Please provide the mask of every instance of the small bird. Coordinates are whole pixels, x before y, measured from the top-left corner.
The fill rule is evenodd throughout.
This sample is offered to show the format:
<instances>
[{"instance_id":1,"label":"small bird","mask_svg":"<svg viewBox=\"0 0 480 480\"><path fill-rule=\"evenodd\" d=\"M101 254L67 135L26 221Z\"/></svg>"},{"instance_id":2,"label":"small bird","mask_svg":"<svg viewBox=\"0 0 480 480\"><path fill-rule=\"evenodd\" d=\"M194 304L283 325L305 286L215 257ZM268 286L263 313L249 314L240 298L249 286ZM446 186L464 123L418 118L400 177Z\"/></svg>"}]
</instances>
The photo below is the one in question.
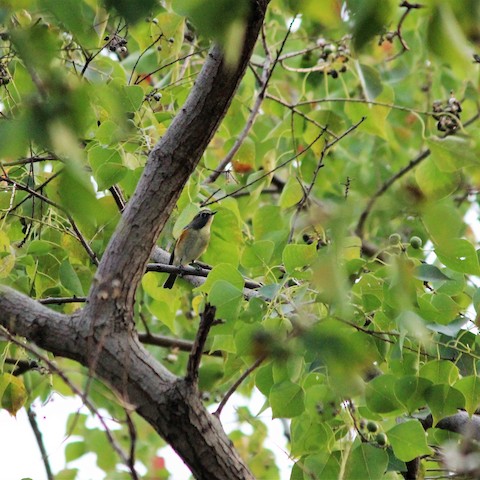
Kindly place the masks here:
<instances>
[{"instance_id":1,"label":"small bird","mask_svg":"<svg viewBox=\"0 0 480 480\"><path fill-rule=\"evenodd\" d=\"M189 264L193 262L201 256L207 248L210 238L210 227L214 216L217 212L204 209L199 212L193 219L183 230L176 242L174 250L171 255L169 265L181 266ZM176 281L177 273L171 273L164 284L164 288L171 289Z\"/></svg>"}]
</instances>

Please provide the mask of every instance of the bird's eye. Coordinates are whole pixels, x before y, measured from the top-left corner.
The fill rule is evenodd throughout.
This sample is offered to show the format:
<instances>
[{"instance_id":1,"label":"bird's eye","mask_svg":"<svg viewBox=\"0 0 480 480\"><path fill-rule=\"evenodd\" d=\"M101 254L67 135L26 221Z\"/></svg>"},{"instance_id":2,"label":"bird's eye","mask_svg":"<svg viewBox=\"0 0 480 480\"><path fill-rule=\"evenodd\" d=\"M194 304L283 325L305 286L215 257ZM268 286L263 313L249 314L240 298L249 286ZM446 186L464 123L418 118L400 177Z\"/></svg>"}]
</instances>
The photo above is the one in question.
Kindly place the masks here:
<instances>
[{"instance_id":1,"label":"bird's eye","mask_svg":"<svg viewBox=\"0 0 480 480\"><path fill-rule=\"evenodd\" d=\"M203 212L202 215L203 218L207 218L209 215L209 213L207 212Z\"/></svg>"}]
</instances>

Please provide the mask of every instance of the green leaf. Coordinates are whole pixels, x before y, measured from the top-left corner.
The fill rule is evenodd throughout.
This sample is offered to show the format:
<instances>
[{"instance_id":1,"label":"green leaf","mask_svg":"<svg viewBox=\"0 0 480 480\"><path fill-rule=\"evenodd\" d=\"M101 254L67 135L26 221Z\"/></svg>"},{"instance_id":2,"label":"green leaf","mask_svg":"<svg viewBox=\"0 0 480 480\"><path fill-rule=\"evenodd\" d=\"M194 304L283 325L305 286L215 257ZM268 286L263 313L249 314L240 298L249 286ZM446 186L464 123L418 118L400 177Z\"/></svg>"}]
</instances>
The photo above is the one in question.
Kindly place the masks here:
<instances>
[{"instance_id":1,"label":"green leaf","mask_svg":"<svg viewBox=\"0 0 480 480\"><path fill-rule=\"evenodd\" d=\"M99 146L95 146L89 150L88 155L89 162L92 167L95 178L98 184L98 190L102 191L107 189L121 180L126 175L126 168L123 164L122 159L118 151L114 149L110 149Z\"/></svg>"},{"instance_id":2,"label":"green leaf","mask_svg":"<svg viewBox=\"0 0 480 480\"><path fill-rule=\"evenodd\" d=\"M365 395L367 407L373 412L378 413L390 413L401 409L401 404L395 395L395 386L397 379L394 375L385 374L377 377L370 381L366 386Z\"/></svg>"},{"instance_id":3,"label":"green leaf","mask_svg":"<svg viewBox=\"0 0 480 480\"><path fill-rule=\"evenodd\" d=\"M231 283L223 280L218 280L213 283L208 298L209 302L217 308L216 317L227 321L229 320L233 321L238 318L238 314L243 297L243 291L235 286Z\"/></svg>"},{"instance_id":4,"label":"green leaf","mask_svg":"<svg viewBox=\"0 0 480 480\"><path fill-rule=\"evenodd\" d=\"M361 82L365 96L368 101L373 101L380 95L383 90L383 85L380 76L379 72L375 69L367 65L363 65L359 64L357 68L357 72L358 72L360 76Z\"/></svg>"},{"instance_id":5,"label":"green leaf","mask_svg":"<svg viewBox=\"0 0 480 480\"><path fill-rule=\"evenodd\" d=\"M433 385L433 384L430 380L416 376L408 375L398 379L398 380L395 384L395 396L406 408L409 414L426 404L425 393L426 389Z\"/></svg>"},{"instance_id":6,"label":"green leaf","mask_svg":"<svg viewBox=\"0 0 480 480\"><path fill-rule=\"evenodd\" d=\"M260 240L246 245L241 258L241 263L245 268L249 268L264 267L269 264L274 248L274 243L269 240Z\"/></svg>"},{"instance_id":7,"label":"green leaf","mask_svg":"<svg viewBox=\"0 0 480 480\"><path fill-rule=\"evenodd\" d=\"M240 272L236 268L229 264L224 263L220 263L213 268L208 275L205 283L197 289L206 293L210 293L216 281L223 281L230 284L237 290L241 291L244 286L244 281L243 277Z\"/></svg>"},{"instance_id":8,"label":"green leaf","mask_svg":"<svg viewBox=\"0 0 480 480\"><path fill-rule=\"evenodd\" d=\"M284 249L282 259L286 270L289 274L294 276L302 273L306 268L310 266L317 256L316 244L306 245L288 244Z\"/></svg>"},{"instance_id":9,"label":"green leaf","mask_svg":"<svg viewBox=\"0 0 480 480\"><path fill-rule=\"evenodd\" d=\"M432 281L452 280L448 276L443 273L439 268L433 265L425 264L421 264L415 268L415 277L423 281L434 282Z\"/></svg>"},{"instance_id":10,"label":"green leaf","mask_svg":"<svg viewBox=\"0 0 480 480\"><path fill-rule=\"evenodd\" d=\"M304 410L304 391L299 385L287 380L272 386L269 397L270 405L272 409L273 418L292 418L301 414Z\"/></svg>"},{"instance_id":11,"label":"green leaf","mask_svg":"<svg viewBox=\"0 0 480 480\"><path fill-rule=\"evenodd\" d=\"M6 233L0 230L0 278L4 278L8 276L14 267L15 265L15 251L11 245L8 237Z\"/></svg>"},{"instance_id":12,"label":"green leaf","mask_svg":"<svg viewBox=\"0 0 480 480\"><path fill-rule=\"evenodd\" d=\"M54 243L42 240L32 240L28 246L27 253L31 255L40 256L45 255L49 253L56 247L58 247Z\"/></svg>"},{"instance_id":13,"label":"green leaf","mask_svg":"<svg viewBox=\"0 0 480 480\"><path fill-rule=\"evenodd\" d=\"M65 448L65 459L67 463L75 460L79 458L88 453L85 442L83 441L76 442L69 442Z\"/></svg>"},{"instance_id":14,"label":"green leaf","mask_svg":"<svg viewBox=\"0 0 480 480\"><path fill-rule=\"evenodd\" d=\"M90 179L86 179L86 174L75 164L69 162L59 178L59 182L58 191L62 206L75 218L88 225L95 225L102 212L98 207L98 202L95 196Z\"/></svg>"},{"instance_id":15,"label":"green leaf","mask_svg":"<svg viewBox=\"0 0 480 480\"><path fill-rule=\"evenodd\" d=\"M79 0L41 0L40 4L58 19L63 25L66 30L74 34L76 40L81 42L83 47L90 48L97 46L98 38L91 35L91 30L94 26L94 21L95 13L87 2Z\"/></svg>"},{"instance_id":16,"label":"green leaf","mask_svg":"<svg viewBox=\"0 0 480 480\"><path fill-rule=\"evenodd\" d=\"M391 2L387 1L378 2L377 0L350 0L348 3L351 19L353 22L353 44L355 49L362 49L371 38L383 32L385 25L389 23L389 19L391 14Z\"/></svg>"},{"instance_id":17,"label":"green leaf","mask_svg":"<svg viewBox=\"0 0 480 480\"><path fill-rule=\"evenodd\" d=\"M427 144L431 151L431 157L440 171L445 172L456 172L464 167L478 164L478 158L475 151L475 147L472 141L466 138L462 138L457 136L449 136L445 138L431 137L427 138ZM462 152L461 156L458 152Z\"/></svg>"},{"instance_id":18,"label":"green leaf","mask_svg":"<svg viewBox=\"0 0 480 480\"><path fill-rule=\"evenodd\" d=\"M243 246L244 238L242 234L241 227L238 216L234 209L222 208L218 208L211 229L211 236L208 249L203 256L204 261L213 265L217 265L223 263L232 265L234 267L238 266L240 259L240 252Z\"/></svg>"},{"instance_id":19,"label":"green leaf","mask_svg":"<svg viewBox=\"0 0 480 480\"><path fill-rule=\"evenodd\" d=\"M286 220L285 216L280 208L272 205L265 205L255 211L253 219L253 229L255 240L269 240L276 244L287 239L289 231L286 227Z\"/></svg>"},{"instance_id":20,"label":"green leaf","mask_svg":"<svg viewBox=\"0 0 480 480\"><path fill-rule=\"evenodd\" d=\"M332 451L335 441L335 437L332 428L326 423L319 423L315 418L308 415L303 415L293 419L291 425L291 455L298 456L316 452L320 450L325 451Z\"/></svg>"},{"instance_id":21,"label":"green leaf","mask_svg":"<svg viewBox=\"0 0 480 480\"><path fill-rule=\"evenodd\" d=\"M244 21L248 12L248 3L234 0L176 0L174 7L177 12L182 15L187 16L203 35L225 42L228 37L228 33L230 29L235 23Z\"/></svg>"},{"instance_id":22,"label":"green leaf","mask_svg":"<svg viewBox=\"0 0 480 480\"><path fill-rule=\"evenodd\" d=\"M279 204L282 209L287 209L295 205L303 198L304 192L302 186L299 181L295 176L291 176L287 181L284 187L280 196Z\"/></svg>"},{"instance_id":23,"label":"green leaf","mask_svg":"<svg viewBox=\"0 0 480 480\"><path fill-rule=\"evenodd\" d=\"M430 157L425 160L416 168L415 172L416 180L422 191L429 200L438 200L446 197L455 191L458 187L461 181L461 176L459 172L446 172L439 169L435 161Z\"/></svg>"},{"instance_id":24,"label":"green leaf","mask_svg":"<svg viewBox=\"0 0 480 480\"><path fill-rule=\"evenodd\" d=\"M427 34L427 40L429 49L437 55L442 60L451 66L456 75L460 75L464 78L470 78L473 73L473 66L472 57L473 51L471 46L465 37L453 13L449 2L436 2L429 14L429 20Z\"/></svg>"},{"instance_id":25,"label":"green leaf","mask_svg":"<svg viewBox=\"0 0 480 480\"><path fill-rule=\"evenodd\" d=\"M71 292L76 296L84 296L85 294L82 286L78 276L74 269L68 260L64 260L60 266L59 271L59 277L62 284L65 288Z\"/></svg>"},{"instance_id":26,"label":"green leaf","mask_svg":"<svg viewBox=\"0 0 480 480\"><path fill-rule=\"evenodd\" d=\"M263 366L257 370L255 377L255 385L267 398L274 383L272 369L272 364L270 363Z\"/></svg>"},{"instance_id":27,"label":"green leaf","mask_svg":"<svg viewBox=\"0 0 480 480\"><path fill-rule=\"evenodd\" d=\"M14 376L9 373L0 374L0 404L2 408L8 411L11 415L15 417L18 411L25 405L28 395L23 380L19 377Z\"/></svg>"},{"instance_id":28,"label":"green leaf","mask_svg":"<svg viewBox=\"0 0 480 480\"><path fill-rule=\"evenodd\" d=\"M150 313L163 324L169 328L172 333L175 333L175 323L176 313L169 301L165 299L164 301L158 300L152 300L147 303L147 308ZM158 286L155 288L160 289Z\"/></svg>"},{"instance_id":29,"label":"green leaf","mask_svg":"<svg viewBox=\"0 0 480 480\"><path fill-rule=\"evenodd\" d=\"M387 435L395 456L402 461L407 462L423 455L431 454L432 450L428 446L425 431L418 420L412 420L398 424L387 432Z\"/></svg>"},{"instance_id":30,"label":"green leaf","mask_svg":"<svg viewBox=\"0 0 480 480\"><path fill-rule=\"evenodd\" d=\"M455 320L456 321L450 322L446 325L443 325L435 323L427 325L427 328L435 332L442 333L442 334L453 338L456 337L459 332L464 330L465 325L469 321L464 317L460 317Z\"/></svg>"},{"instance_id":31,"label":"green leaf","mask_svg":"<svg viewBox=\"0 0 480 480\"><path fill-rule=\"evenodd\" d=\"M345 106L345 112L350 120L356 123L363 117L367 117L366 118L358 129L388 140L387 121L391 109L388 105L392 104L393 106L395 97L393 89L389 85L385 85L382 91L375 101L385 105L379 105L369 104L367 99L365 103L355 102L347 102Z\"/></svg>"},{"instance_id":32,"label":"green leaf","mask_svg":"<svg viewBox=\"0 0 480 480\"><path fill-rule=\"evenodd\" d=\"M447 324L456 319L461 309L461 307L452 299L450 295L443 294L438 292L437 295L432 295L432 304L434 308L436 308L439 314L436 319L437 323Z\"/></svg>"},{"instance_id":33,"label":"green leaf","mask_svg":"<svg viewBox=\"0 0 480 480\"><path fill-rule=\"evenodd\" d=\"M480 311L480 288L477 288L474 293L472 299L473 305L477 313L479 313Z\"/></svg>"},{"instance_id":34,"label":"green leaf","mask_svg":"<svg viewBox=\"0 0 480 480\"><path fill-rule=\"evenodd\" d=\"M465 399L465 408L467 412L471 415L476 411L480 404L480 379L475 375L471 375L458 380L453 386L458 390L464 395Z\"/></svg>"},{"instance_id":35,"label":"green leaf","mask_svg":"<svg viewBox=\"0 0 480 480\"><path fill-rule=\"evenodd\" d=\"M454 238L461 237L464 227L463 221L456 208L454 208L448 200L444 200L444 201L429 203L423 213L422 219L433 243L437 245L448 244Z\"/></svg>"},{"instance_id":36,"label":"green leaf","mask_svg":"<svg viewBox=\"0 0 480 480\"><path fill-rule=\"evenodd\" d=\"M379 480L384 478L384 474L387 468L389 461L388 455L386 451L375 447L373 445L362 443L352 450L348 458L345 474L345 478L355 478L369 480Z\"/></svg>"},{"instance_id":37,"label":"green leaf","mask_svg":"<svg viewBox=\"0 0 480 480\"><path fill-rule=\"evenodd\" d=\"M227 335L215 334L212 343L209 349L211 351L220 351L230 353L237 353L237 351L233 335Z\"/></svg>"},{"instance_id":38,"label":"green leaf","mask_svg":"<svg viewBox=\"0 0 480 480\"><path fill-rule=\"evenodd\" d=\"M421 367L419 371L419 376L431 380L435 384L441 384L446 382L451 385L456 382L459 377L459 370L457 366L451 362L444 360L432 360Z\"/></svg>"},{"instance_id":39,"label":"green leaf","mask_svg":"<svg viewBox=\"0 0 480 480\"><path fill-rule=\"evenodd\" d=\"M341 466L343 465L340 451L336 451L331 453L325 452L320 452L306 457L302 463L301 469L305 472L315 472L316 477L319 479L336 479L340 478L340 474Z\"/></svg>"},{"instance_id":40,"label":"green leaf","mask_svg":"<svg viewBox=\"0 0 480 480\"><path fill-rule=\"evenodd\" d=\"M441 262L454 271L474 275L480 275L480 265L475 247L467 240L462 238L456 238L446 242L435 246L435 252Z\"/></svg>"},{"instance_id":41,"label":"green leaf","mask_svg":"<svg viewBox=\"0 0 480 480\"><path fill-rule=\"evenodd\" d=\"M464 395L457 389L445 384L439 384L429 387L424 394L428 405L432 413L434 425L447 416L455 414L459 409L464 408L466 403Z\"/></svg>"},{"instance_id":42,"label":"green leaf","mask_svg":"<svg viewBox=\"0 0 480 480\"><path fill-rule=\"evenodd\" d=\"M158 10L158 6L156 0L142 0L142 2L132 2L129 0L103 0L107 9L115 9L127 22L132 24L149 15L152 10Z\"/></svg>"},{"instance_id":43,"label":"green leaf","mask_svg":"<svg viewBox=\"0 0 480 480\"><path fill-rule=\"evenodd\" d=\"M136 112L141 106L143 102L144 98L144 93L143 88L137 85L122 86L120 101L121 99L121 104L125 112Z\"/></svg>"}]
</instances>

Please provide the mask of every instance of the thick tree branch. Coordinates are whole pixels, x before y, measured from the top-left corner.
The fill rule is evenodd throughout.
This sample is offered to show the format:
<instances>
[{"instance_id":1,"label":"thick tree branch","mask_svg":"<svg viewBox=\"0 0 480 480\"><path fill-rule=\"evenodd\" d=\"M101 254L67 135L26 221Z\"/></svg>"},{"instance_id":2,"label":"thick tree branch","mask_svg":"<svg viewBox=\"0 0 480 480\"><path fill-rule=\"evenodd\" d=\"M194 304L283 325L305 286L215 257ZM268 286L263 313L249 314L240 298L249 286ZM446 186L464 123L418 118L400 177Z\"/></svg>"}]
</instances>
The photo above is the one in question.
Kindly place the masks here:
<instances>
[{"instance_id":1,"label":"thick tree branch","mask_svg":"<svg viewBox=\"0 0 480 480\"><path fill-rule=\"evenodd\" d=\"M96 323L110 322L119 315L131 317L135 292L157 239L173 209L184 185L196 167L205 149L227 111L250 58L263 21L268 0L252 1L250 17L247 23L243 48L237 67L227 66L220 46L212 48L191 92L184 105L174 119L166 133L151 151L137 189L125 208L121 221L106 250L98 269L95 282L90 293L91 301L86 310L86 318L96 318ZM115 328L127 328L118 324Z\"/></svg>"},{"instance_id":2,"label":"thick tree branch","mask_svg":"<svg viewBox=\"0 0 480 480\"><path fill-rule=\"evenodd\" d=\"M252 475L233 447L217 419L205 409L194 385L187 381L177 378L151 356L138 340L133 323L133 308L134 296L158 237L170 215L182 190L227 111L250 58L263 21L268 0L250 0L251 8L238 65L234 67L226 65L221 48L217 46L212 48L188 98L165 134L150 153L145 169L134 194L126 206L119 224L101 260L84 309L70 316L55 312L22 294L5 287L0 290L0 324L13 334L22 336L54 354L73 359L81 363L113 387L126 404L142 416L178 453L198 479L253 479Z\"/></svg>"}]
</instances>

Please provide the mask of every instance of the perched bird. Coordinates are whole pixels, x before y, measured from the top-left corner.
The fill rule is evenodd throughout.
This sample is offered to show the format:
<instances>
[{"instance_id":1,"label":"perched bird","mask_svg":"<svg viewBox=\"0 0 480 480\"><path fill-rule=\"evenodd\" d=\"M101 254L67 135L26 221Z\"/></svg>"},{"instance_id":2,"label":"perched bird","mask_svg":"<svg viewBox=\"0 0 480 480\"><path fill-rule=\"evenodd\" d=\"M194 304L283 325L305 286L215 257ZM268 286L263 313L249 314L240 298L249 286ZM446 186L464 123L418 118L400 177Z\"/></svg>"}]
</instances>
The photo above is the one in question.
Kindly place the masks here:
<instances>
[{"instance_id":1,"label":"perched bird","mask_svg":"<svg viewBox=\"0 0 480 480\"><path fill-rule=\"evenodd\" d=\"M215 212L205 209L200 211L186 227L182 231L175 245L174 251L171 253L169 264L179 266L187 265L193 262L201 256L207 248L210 238L210 228ZM177 273L171 273L164 284L164 288L172 289L177 276Z\"/></svg>"}]
</instances>

